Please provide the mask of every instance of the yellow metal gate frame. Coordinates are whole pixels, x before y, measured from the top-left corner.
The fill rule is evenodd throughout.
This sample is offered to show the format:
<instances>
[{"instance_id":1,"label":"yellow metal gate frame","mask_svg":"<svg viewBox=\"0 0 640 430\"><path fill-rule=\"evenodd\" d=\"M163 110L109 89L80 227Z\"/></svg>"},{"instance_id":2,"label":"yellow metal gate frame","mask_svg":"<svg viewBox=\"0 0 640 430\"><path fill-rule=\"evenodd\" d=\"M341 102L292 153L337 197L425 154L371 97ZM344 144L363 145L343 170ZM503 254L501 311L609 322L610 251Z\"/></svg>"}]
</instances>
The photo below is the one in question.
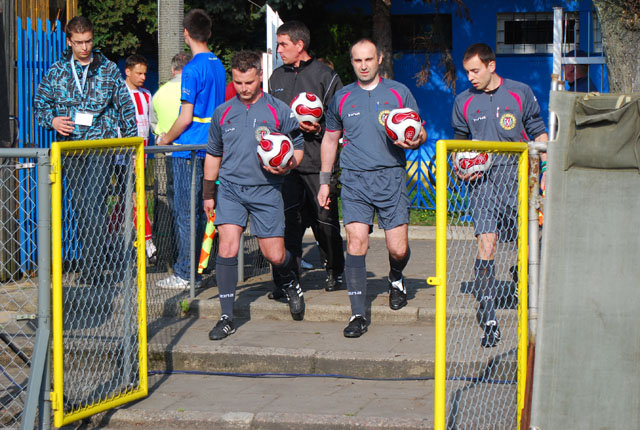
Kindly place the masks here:
<instances>
[{"instance_id":1,"label":"yellow metal gate frame","mask_svg":"<svg viewBox=\"0 0 640 430\"><path fill-rule=\"evenodd\" d=\"M135 243L137 260L138 312L138 332L139 386L132 390L67 414L64 413L63 376L64 365L63 360L62 241L62 185L61 156L63 152L76 151L80 149L97 149L127 147L135 147L135 172L144 172L144 143L142 137L85 141L53 142L51 149L52 217L52 306L53 368L53 390L51 394L51 401L54 412L54 426L59 427L95 414L147 396L148 392L147 365L146 298L146 286L144 220L144 210L136 210L136 239ZM144 174L137 174L136 179L136 204L138 208L145 208Z\"/></svg>"},{"instance_id":2,"label":"yellow metal gate frame","mask_svg":"<svg viewBox=\"0 0 640 430\"><path fill-rule=\"evenodd\" d=\"M428 284L435 286L436 294L435 341L435 370L434 421L434 430L445 430L446 400L445 386L446 378L446 310L447 268L447 202L448 166L447 155L448 151L489 151L517 153L519 157L518 164L518 200L519 204L518 215L518 274L518 337L517 370L518 379L517 390L517 416L518 430L520 426L521 412L524 406L524 396L526 379L528 304L528 222L528 146L526 142L505 142L454 140L439 140L436 144L436 276L427 279Z\"/></svg>"}]
</instances>

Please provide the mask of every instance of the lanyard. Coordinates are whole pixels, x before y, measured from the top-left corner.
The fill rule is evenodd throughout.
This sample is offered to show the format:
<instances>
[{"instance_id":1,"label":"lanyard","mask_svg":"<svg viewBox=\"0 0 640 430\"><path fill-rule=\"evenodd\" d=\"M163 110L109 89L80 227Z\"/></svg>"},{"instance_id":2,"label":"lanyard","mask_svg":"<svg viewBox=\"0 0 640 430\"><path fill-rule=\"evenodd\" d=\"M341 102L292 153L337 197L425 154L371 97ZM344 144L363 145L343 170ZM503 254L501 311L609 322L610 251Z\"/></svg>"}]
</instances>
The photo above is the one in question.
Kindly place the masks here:
<instances>
[{"instance_id":1,"label":"lanyard","mask_svg":"<svg viewBox=\"0 0 640 430\"><path fill-rule=\"evenodd\" d=\"M81 84L78 76L75 67L73 56L70 60L71 68L73 76L80 93L82 93L86 82L88 71L90 64L85 67L83 67L83 71L82 82Z\"/></svg>"}]
</instances>

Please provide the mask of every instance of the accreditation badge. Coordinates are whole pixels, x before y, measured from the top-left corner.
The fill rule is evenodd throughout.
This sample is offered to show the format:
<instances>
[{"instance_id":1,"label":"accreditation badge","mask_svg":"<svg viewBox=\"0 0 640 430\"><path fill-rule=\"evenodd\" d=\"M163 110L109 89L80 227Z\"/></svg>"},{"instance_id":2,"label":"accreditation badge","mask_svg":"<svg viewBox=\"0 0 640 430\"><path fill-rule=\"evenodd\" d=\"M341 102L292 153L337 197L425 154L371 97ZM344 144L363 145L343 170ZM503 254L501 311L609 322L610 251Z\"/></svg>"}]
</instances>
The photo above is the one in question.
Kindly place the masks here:
<instances>
[{"instance_id":1,"label":"accreditation badge","mask_svg":"<svg viewBox=\"0 0 640 430\"><path fill-rule=\"evenodd\" d=\"M74 119L74 123L77 125L87 126L91 126L93 121L93 114L85 112L77 112Z\"/></svg>"}]
</instances>

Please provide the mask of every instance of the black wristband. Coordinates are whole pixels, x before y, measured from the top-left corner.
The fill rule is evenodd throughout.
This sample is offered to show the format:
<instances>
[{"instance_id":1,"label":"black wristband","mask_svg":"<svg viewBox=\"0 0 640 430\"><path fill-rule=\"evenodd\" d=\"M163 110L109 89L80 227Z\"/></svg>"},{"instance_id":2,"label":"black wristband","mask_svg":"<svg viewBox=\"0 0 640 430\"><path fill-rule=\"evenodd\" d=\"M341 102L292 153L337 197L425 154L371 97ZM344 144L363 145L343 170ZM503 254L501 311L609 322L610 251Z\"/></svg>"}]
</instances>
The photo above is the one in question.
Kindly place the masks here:
<instances>
[{"instance_id":1,"label":"black wristband","mask_svg":"<svg viewBox=\"0 0 640 430\"><path fill-rule=\"evenodd\" d=\"M329 185L331 182L331 178L332 172L321 172L323 171L319 172L319 184L321 185L325 185L323 184Z\"/></svg>"},{"instance_id":2,"label":"black wristband","mask_svg":"<svg viewBox=\"0 0 640 430\"><path fill-rule=\"evenodd\" d=\"M217 181L213 180L211 180L203 179L203 200L207 200L214 199L216 195L217 189Z\"/></svg>"}]
</instances>

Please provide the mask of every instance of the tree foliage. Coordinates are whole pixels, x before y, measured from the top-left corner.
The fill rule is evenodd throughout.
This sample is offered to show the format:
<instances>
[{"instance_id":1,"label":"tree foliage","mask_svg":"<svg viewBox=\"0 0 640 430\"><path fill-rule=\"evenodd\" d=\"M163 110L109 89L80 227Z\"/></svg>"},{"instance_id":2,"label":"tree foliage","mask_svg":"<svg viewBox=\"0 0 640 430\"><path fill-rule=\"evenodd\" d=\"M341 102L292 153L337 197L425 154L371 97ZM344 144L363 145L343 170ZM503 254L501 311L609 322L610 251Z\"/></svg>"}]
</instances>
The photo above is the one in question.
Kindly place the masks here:
<instances>
[{"instance_id":1,"label":"tree foliage","mask_svg":"<svg viewBox=\"0 0 640 430\"><path fill-rule=\"evenodd\" d=\"M136 52L149 53L157 51L156 33L157 29L157 2L153 0L79 0L79 14L89 17L94 25L94 45L100 48L105 55L114 59L126 56Z\"/></svg>"},{"instance_id":2,"label":"tree foliage","mask_svg":"<svg viewBox=\"0 0 640 430\"><path fill-rule=\"evenodd\" d=\"M310 52L315 56L327 58L333 62L336 70L344 80L352 79L354 75L349 62L348 49L351 42L357 38L370 35L370 19L360 8L341 8L338 0L328 0L324 2L309 0L270 0L269 5L286 21L295 19L304 22L311 30L311 39ZM254 1L194 0L185 0L186 9L202 8L212 17L212 36L209 41L212 49L223 61L225 68L229 71L230 60L234 52L243 49L264 50L266 41L265 24L265 6Z\"/></svg>"}]
</instances>

